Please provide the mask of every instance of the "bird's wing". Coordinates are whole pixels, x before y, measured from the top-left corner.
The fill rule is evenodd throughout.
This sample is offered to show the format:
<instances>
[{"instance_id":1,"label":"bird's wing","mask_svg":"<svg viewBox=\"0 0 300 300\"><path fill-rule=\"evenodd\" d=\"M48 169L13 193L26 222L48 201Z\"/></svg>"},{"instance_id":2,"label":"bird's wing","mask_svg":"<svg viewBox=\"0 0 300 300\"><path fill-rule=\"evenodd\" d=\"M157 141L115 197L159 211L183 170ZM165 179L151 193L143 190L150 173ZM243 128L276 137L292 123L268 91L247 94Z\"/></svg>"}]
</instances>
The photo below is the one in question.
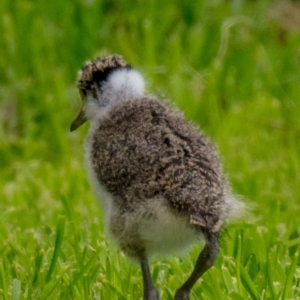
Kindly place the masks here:
<instances>
[{"instance_id":1,"label":"bird's wing","mask_svg":"<svg viewBox=\"0 0 300 300\"><path fill-rule=\"evenodd\" d=\"M158 102L147 97L146 101L135 101L132 106L123 107L114 111L107 120L102 122L95 139L93 159L98 177L110 193L121 199L123 204L150 199L159 194L164 196L175 210L189 212L191 216L191 222L199 225L217 222L216 218L219 198L222 193L219 164L215 152L205 137L193 126L183 119L181 115Z\"/></svg>"}]
</instances>

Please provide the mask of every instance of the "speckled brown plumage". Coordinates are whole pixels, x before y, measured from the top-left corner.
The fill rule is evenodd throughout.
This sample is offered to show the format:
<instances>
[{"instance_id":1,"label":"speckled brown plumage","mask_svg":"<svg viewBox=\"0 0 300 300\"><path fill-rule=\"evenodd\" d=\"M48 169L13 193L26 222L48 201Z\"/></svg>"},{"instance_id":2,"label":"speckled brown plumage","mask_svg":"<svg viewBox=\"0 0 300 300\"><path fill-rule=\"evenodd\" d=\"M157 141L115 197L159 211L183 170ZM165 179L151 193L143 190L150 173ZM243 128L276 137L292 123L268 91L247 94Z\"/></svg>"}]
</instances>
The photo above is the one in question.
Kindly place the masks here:
<instances>
[{"instance_id":1,"label":"speckled brown plumage","mask_svg":"<svg viewBox=\"0 0 300 300\"><path fill-rule=\"evenodd\" d=\"M106 118L98 122L97 129L93 138L92 155L94 168L98 178L115 199L120 209L125 210L134 210L138 202L150 201L155 196L159 194L167 199L172 210L179 214L185 214L188 220L193 215L198 215L205 222L204 226L212 230L220 218L225 218L225 212L221 209L224 202L224 185L219 162L214 150L207 139L193 126L183 119L182 114L149 97L144 97L118 105Z\"/></svg>"},{"instance_id":2,"label":"speckled brown plumage","mask_svg":"<svg viewBox=\"0 0 300 300\"><path fill-rule=\"evenodd\" d=\"M121 56L117 55L113 55L111 56L105 57L101 59L97 59L86 62L82 68L79 72L78 76L77 87L81 90L85 91L89 90L92 91L93 95L96 95L97 89L100 89L99 83L105 79L109 73L115 69L120 68L130 68L130 65L125 62Z\"/></svg>"}]
</instances>

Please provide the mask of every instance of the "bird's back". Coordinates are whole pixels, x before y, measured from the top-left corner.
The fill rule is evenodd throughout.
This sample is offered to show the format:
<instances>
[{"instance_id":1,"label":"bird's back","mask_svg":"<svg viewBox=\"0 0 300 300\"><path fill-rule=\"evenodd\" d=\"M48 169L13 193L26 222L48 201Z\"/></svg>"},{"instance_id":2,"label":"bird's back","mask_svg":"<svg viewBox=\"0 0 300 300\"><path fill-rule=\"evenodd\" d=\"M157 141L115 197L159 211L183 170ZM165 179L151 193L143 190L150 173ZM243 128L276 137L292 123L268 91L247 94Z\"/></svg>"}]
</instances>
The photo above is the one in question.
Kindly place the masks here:
<instances>
[{"instance_id":1,"label":"bird's back","mask_svg":"<svg viewBox=\"0 0 300 300\"><path fill-rule=\"evenodd\" d=\"M143 97L119 103L104 118L100 119L94 130L93 135L91 155L93 163L93 167L98 179L111 195L119 208L124 211L134 211L138 204L152 199L156 196L160 195L167 199L171 210L179 214L184 214L190 219L206 227L216 226L224 214L226 208L225 189L221 168L214 149L200 131L190 123L184 120L182 114L153 98Z\"/></svg>"}]
</instances>

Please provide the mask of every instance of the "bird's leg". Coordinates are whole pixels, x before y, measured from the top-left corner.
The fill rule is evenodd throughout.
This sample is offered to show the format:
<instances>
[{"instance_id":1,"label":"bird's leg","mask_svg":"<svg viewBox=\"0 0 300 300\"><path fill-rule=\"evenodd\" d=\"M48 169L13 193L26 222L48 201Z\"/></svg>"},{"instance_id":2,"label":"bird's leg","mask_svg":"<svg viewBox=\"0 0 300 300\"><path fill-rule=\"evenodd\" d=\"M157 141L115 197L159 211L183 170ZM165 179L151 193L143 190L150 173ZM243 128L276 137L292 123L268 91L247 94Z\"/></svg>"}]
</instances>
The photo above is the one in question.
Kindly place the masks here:
<instances>
[{"instance_id":1,"label":"bird's leg","mask_svg":"<svg viewBox=\"0 0 300 300\"><path fill-rule=\"evenodd\" d=\"M206 240L206 244L199 256L196 262L193 272L183 285L177 290L175 296L174 300L189 300L190 298L189 296L192 288L199 278L209 269L213 266L216 259L218 255L219 249L219 244L218 233L209 232L207 231L203 231Z\"/></svg>"},{"instance_id":2,"label":"bird's leg","mask_svg":"<svg viewBox=\"0 0 300 300\"><path fill-rule=\"evenodd\" d=\"M142 273L143 278L144 294L144 300L159 300L159 294L153 283L150 272L148 261L146 257L142 257L144 258L141 258L140 262Z\"/></svg>"}]
</instances>

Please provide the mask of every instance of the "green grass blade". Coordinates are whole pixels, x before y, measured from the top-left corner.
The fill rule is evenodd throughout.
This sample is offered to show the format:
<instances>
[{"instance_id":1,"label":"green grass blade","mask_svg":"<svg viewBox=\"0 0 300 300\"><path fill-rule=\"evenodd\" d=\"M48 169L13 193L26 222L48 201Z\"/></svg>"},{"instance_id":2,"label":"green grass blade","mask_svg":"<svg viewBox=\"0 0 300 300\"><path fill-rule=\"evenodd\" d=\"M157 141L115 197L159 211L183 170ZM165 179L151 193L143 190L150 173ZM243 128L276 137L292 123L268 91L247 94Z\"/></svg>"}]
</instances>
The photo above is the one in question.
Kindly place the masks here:
<instances>
[{"instance_id":1,"label":"green grass blade","mask_svg":"<svg viewBox=\"0 0 300 300\"><path fill-rule=\"evenodd\" d=\"M259 294L255 286L255 285L252 280L248 273L243 266L240 266L241 276L243 283L244 287L249 294L251 295L252 299L256 299L257 300L260 298L259 295Z\"/></svg>"},{"instance_id":2,"label":"green grass blade","mask_svg":"<svg viewBox=\"0 0 300 300\"><path fill-rule=\"evenodd\" d=\"M114 294L118 297L119 300L127 300L127 299L122 293L117 286L112 284L111 282L107 281L105 282L105 286L107 286L113 293Z\"/></svg>"},{"instance_id":3,"label":"green grass blade","mask_svg":"<svg viewBox=\"0 0 300 300\"><path fill-rule=\"evenodd\" d=\"M283 294L281 300L285 300L292 296L291 295L291 294L293 282L293 278L299 261L299 252L297 251L294 256L292 262L288 271L284 287Z\"/></svg>"},{"instance_id":4,"label":"green grass blade","mask_svg":"<svg viewBox=\"0 0 300 300\"><path fill-rule=\"evenodd\" d=\"M52 275L54 271L55 266L56 266L59 255L60 254L64 236L65 226L65 217L60 217L58 223L56 230L56 237L53 255L52 258L49 269L47 274L46 279L47 283L50 280Z\"/></svg>"},{"instance_id":5,"label":"green grass blade","mask_svg":"<svg viewBox=\"0 0 300 300\"><path fill-rule=\"evenodd\" d=\"M20 280L16 279L13 280L12 293L12 300L19 300L21 295L21 284Z\"/></svg>"},{"instance_id":6,"label":"green grass blade","mask_svg":"<svg viewBox=\"0 0 300 300\"><path fill-rule=\"evenodd\" d=\"M2 288L2 295L4 300L10 299L8 298L7 289L7 284L5 271L3 267L3 265L0 261L0 277Z\"/></svg>"}]
</instances>

